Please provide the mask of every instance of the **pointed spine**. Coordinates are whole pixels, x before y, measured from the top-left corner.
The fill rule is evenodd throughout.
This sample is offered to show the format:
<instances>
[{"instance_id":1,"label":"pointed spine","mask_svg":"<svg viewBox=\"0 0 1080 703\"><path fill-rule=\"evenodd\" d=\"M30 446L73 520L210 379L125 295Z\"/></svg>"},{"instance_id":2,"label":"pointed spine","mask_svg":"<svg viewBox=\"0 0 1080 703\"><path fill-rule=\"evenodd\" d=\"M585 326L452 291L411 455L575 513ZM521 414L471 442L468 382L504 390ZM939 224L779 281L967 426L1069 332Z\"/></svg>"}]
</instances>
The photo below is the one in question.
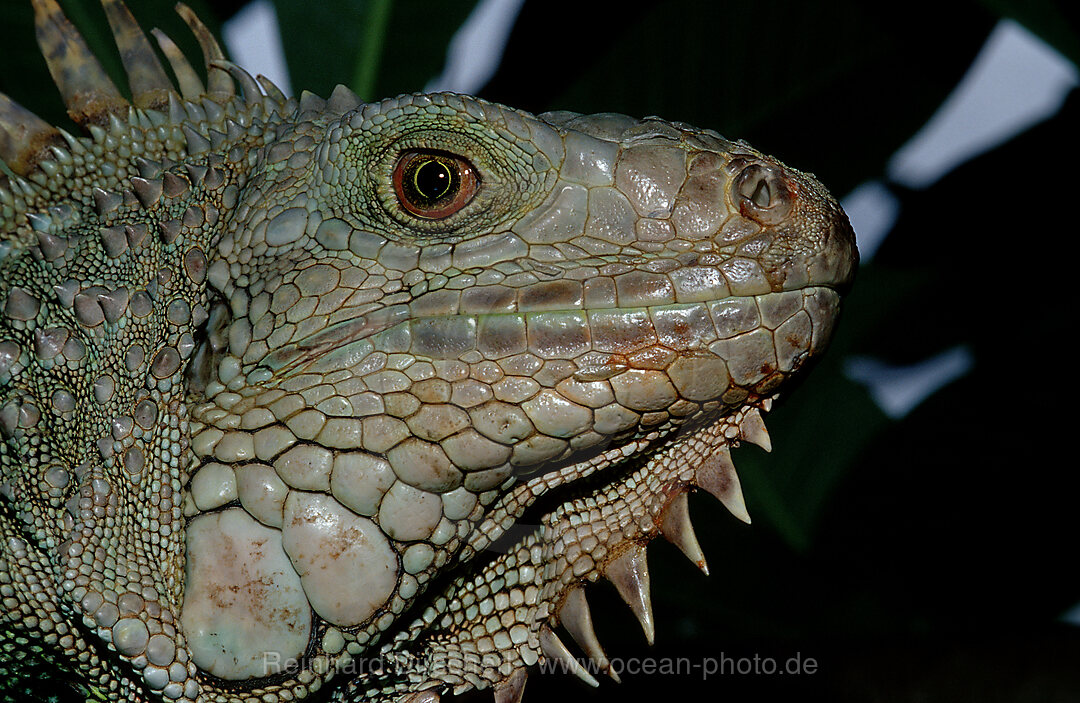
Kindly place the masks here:
<instances>
[{"instance_id":1,"label":"pointed spine","mask_svg":"<svg viewBox=\"0 0 1080 703\"><path fill-rule=\"evenodd\" d=\"M145 238L148 232L147 224L141 223L130 224L124 225L124 233L129 246L133 249L137 248Z\"/></svg>"},{"instance_id":2,"label":"pointed spine","mask_svg":"<svg viewBox=\"0 0 1080 703\"><path fill-rule=\"evenodd\" d=\"M200 124L208 121L206 112L199 101L187 101L183 104L186 115L185 121L193 123Z\"/></svg>"},{"instance_id":3,"label":"pointed spine","mask_svg":"<svg viewBox=\"0 0 1080 703\"><path fill-rule=\"evenodd\" d=\"M622 598L629 606L641 625L647 641L651 646L655 640L655 628L651 604L650 579L647 564L646 548L639 544L634 543L619 556L607 564L604 570L605 577L611 581Z\"/></svg>"},{"instance_id":4,"label":"pointed spine","mask_svg":"<svg viewBox=\"0 0 1080 703\"><path fill-rule=\"evenodd\" d=\"M60 354L70 335L70 330L62 327L53 327L49 328L36 328L34 334L34 351L36 356L41 359L46 360L51 359Z\"/></svg>"},{"instance_id":5,"label":"pointed spine","mask_svg":"<svg viewBox=\"0 0 1080 703\"><path fill-rule=\"evenodd\" d=\"M121 287L105 293L99 294L98 300L106 320L111 324L117 322L127 311L130 298L130 294L127 288Z\"/></svg>"},{"instance_id":6,"label":"pointed spine","mask_svg":"<svg viewBox=\"0 0 1080 703\"><path fill-rule=\"evenodd\" d=\"M279 109L283 109L288 102L288 98L281 89L268 78L260 74L255 77L267 97L271 99L278 105Z\"/></svg>"},{"instance_id":7,"label":"pointed spine","mask_svg":"<svg viewBox=\"0 0 1080 703\"><path fill-rule=\"evenodd\" d=\"M240 87L245 102L252 105L262 105L263 99L263 95L258 83L247 71L238 65L230 61L224 60L217 60L213 62L213 66L225 70L235 81Z\"/></svg>"},{"instance_id":8,"label":"pointed spine","mask_svg":"<svg viewBox=\"0 0 1080 703\"><path fill-rule=\"evenodd\" d=\"M85 155L89 153L82 141L65 130L57 127L57 131L67 144L71 154L76 155Z\"/></svg>"},{"instance_id":9,"label":"pointed spine","mask_svg":"<svg viewBox=\"0 0 1080 703\"><path fill-rule=\"evenodd\" d=\"M160 239L162 243L168 245L173 243L179 236L182 230L182 221L175 219L163 220L158 222L158 230Z\"/></svg>"},{"instance_id":10,"label":"pointed spine","mask_svg":"<svg viewBox=\"0 0 1080 703\"><path fill-rule=\"evenodd\" d=\"M527 679L527 670L523 668L513 670L509 677L496 684L494 688L494 699L495 703L520 703L522 699L525 686Z\"/></svg>"},{"instance_id":11,"label":"pointed spine","mask_svg":"<svg viewBox=\"0 0 1080 703\"><path fill-rule=\"evenodd\" d=\"M48 262L52 262L64 256L68 248L68 243L65 238L56 236L47 232L37 232L38 242L43 258Z\"/></svg>"},{"instance_id":12,"label":"pointed spine","mask_svg":"<svg viewBox=\"0 0 1080 703\"><path fill-rule=\"evenodd\" d=\"M109 134L115 137L120 137L129 134L129 125L124 121L114 112L110 112L107 117Z\"/></svg>"},{"instance_id":13,"label":"pointed spine","mask_svg":"<svg viewBox=\"0 0 1080 703\"><path fill-rule=\"evenodd\" d=\"M688 494L684 491L680 491L671 500L663 512L661 524L661 532L665 538L677 547L706 575L709 573L705 558L698 541L690 517L688 499Z\"/></svg>"},{"instance_id":14,"label":"pointed spine","mask_svg":"<svg viewBox=\"0 0 1080 703\"><path fill-rule=\"evenodd\" d=\"M620 679L608 659L598 639L592 622L591 613L583 588L578 587L570 590L566 596L558 611L559 621L586 654L617 683L621 683Z\"/></svg>"},{"instance_id":15,"label":"pointed spine","mask_svg":"<svg viewBox=\"0 0 1080 703\"><path fill-rule=\"evenodd\" d=\"M554 632L545 624L541 629L539 635L541 650L548 659L561 662L567 672L574 675L592 687L598 687L599 683L577 660Z\"/></svg>"},{"instance_id":16,"label":"pointed spine","mask_svg":"<svg viewBox=\"0 0 1080 703\"><path fill-rule=\"evenodd\" d=\"M749 442L758 446L767 452L771 452L772 448L771 440L765 424L760 412L757 408L750 408L745 414L739 425L739 439Z\"/></svg>"},{"instance_id":17,"label":"pointed spine","mask_svg":"<svg viewBox=\"0 0 1080 703\"><path fill-rule=\"evenodd\" d=\"M174 198L179 197L187 193L190 187L190 183L182 177L172 172L165 172L162 178L163 193L168 198Z\"/></svg>"},{"instance_id":18,"label":"pointed spine","mask_svg":"<svg viewBox=\"0 0 1080 703\"><path fill-rule=\"evenodd\" d=\"M309 91L305 90L300 93L299 106L301 113L313 112L320 113L326 110L326 101L317 95Z\"/></svg>"},{"instance_id":19,"label":"pointed spine","mask_svg":"<svg viewBox=\"0 0 1080 703\"><path fill-rule=\"evenodd\" d=\"M28 222L33 230L37 232L50 232L54 228L54 224L52 218L44 213L31 212L26 215Z\"/></svg>"},{"instance_id":20,"label":"pointed spine","mask_svg":"<svg viewBox=\"0 0 1080 703\"><path fill-rule=\"evenodd\" d=\"M76 294L74 300L74 311L76 320L86 327L91 328L101 325L105 320L105 315L97 296L97 291L91 289Z\"/></svg>"},{"instance_id":21,"label":"pointed spine","mask_svg":"<svg viewBox=\"0 0 1080 703\"><path fill-rule=\"evenodd\" d=\"M135 106L144 107L163 102L167 93L172 92L173 86L156 55L146 36L125 4L119 0L101 0L114 36L128 80Z\"/></svg>"},{"instance_id":22,"label":"pointed spine","mask_svg":"<svg viewBox=\"0 0 1080 703\"><path fill-rule=\"evenodd\" d=\"M187 114L184 105L186 98L182 100L174 94L168 95L168 104L166 108L166 112L169 122L175 125L181 124L187 120Z\"/></svg>"},{"instance_id":23,"label":"pointed spine","mask_svg":"<svg viewBox=\"0 0 1080 703\"><path fill-rule=\"evenodd\" d=\"M62 12L54 0L32 0L35 17L35 26L38 42L51 74L72 119L80 124L96 118L102 113L118 112L126 108L128 104L106 73L79 33Z\"/></svg>"},{"instance_id":24,"label":"pointed spine","mask_svg":"<svg viewBox=\"0 0 1080 703\"><path fill-rule=\"evenodd\" d=\"M102 228L100 234L102 242L106 255L110 258L117 258L123 255L129 249L129 242L123 226L115 226Z\"/></svg>"},{"instance_id":25,"label":"pointed spine","mask_svg":"<svg viewBox=\"0 0 1080 703\"><path fill-rule=\"evenodd\" d=\"M186 3L177 3L176 11L192 31L202 50L208 75L207 90L208 94L229 98L235 96L235 86L227 71L215 66L215 62L226 58L213 35Z\"/></svg>"},{"instance_id":26,"label":"pointed spine","mask_svg":"<svg viewBox=\"0 0 1080 703\"><path fill-rule=\"evenodd\" d=\"M141 177L145 179L154 179L160 177L163 169L162 164L156 161L141 156L136 158L135 163Z\"/></svg>"},{"instance_id":27,"label":"pointed spine","mask_svg":"<svg viewBox=\"0 0 1080 703\"><path fill-rule=\"evenodd\" d=\"M359 107L364 104L363 100L355 93L343 84L338 84L333 90L327 102L327 110L332 113L343 114Z\"/></svg>"},{"instance_id":28,"label":"pointed spine","mask_svg":"<svg viewBox=\"0 0 1080 703\"><path fill-rule=\"evenodd\" d=\"M191 155L196 155L210 151L212 147L211 141L187 124L183 124L181 128L185 136L187 153Z\"/></svg>"},{"instance_id":29,"label":"pointed spine","mask_svg":"<svg viewBox=\"0 0 1080 703\"><path fill-rule=\"evenodd\" d=\"M226 119L226 110L219 104L210 98L206 98L201 101L201 105L206 115L207 119L211 124L219 125Z\"/></svg>"},{"instance_id":30,"label":"pointed spine","mask_svg":"<svg viewBox=\"0 0 1080 703\"><path fill-rule=\"evenodd\" d=\"M730 449L726 445L720 447L698 467L695 477L695 483L718 499L735 517L748 524L751 520L746 508L740 482L730 455Z\"/></svg>"},{"instance_id":31,"label":"pointed spine","mask_svg":"<svg viewBox=\"0 0 1080 703\"><path fill-rule=\"evenodd\" d=\"M205 88L198 74L176 44L165 34L156 28L150 31L169 63L175 77L182 97L186 100L193 100L205 94Z\"/></svg>"},{"instance_id":32,"label":"pointed spine","mask_svg":"<svg viewBox=\"0 0 1080 703\"><path fill-rule=\"evenodd\" d=\"M196 186L200 185L206 177L208 171L208 167L198 164L185 164L185 168L192 184Z\"/></svg>"},{"instance_id":33,"label":"pointed spine","mask_svg":"<svg viewBox=\"0 0 1080 703\"><path fill-rule=\"evenodd\" d=\"M148 179L140 177L132 177L131 184L136 196L143 207L148 208L154 206L161 197L163 190L162 180L158 179Z\"/></svg>"}]
</instances>

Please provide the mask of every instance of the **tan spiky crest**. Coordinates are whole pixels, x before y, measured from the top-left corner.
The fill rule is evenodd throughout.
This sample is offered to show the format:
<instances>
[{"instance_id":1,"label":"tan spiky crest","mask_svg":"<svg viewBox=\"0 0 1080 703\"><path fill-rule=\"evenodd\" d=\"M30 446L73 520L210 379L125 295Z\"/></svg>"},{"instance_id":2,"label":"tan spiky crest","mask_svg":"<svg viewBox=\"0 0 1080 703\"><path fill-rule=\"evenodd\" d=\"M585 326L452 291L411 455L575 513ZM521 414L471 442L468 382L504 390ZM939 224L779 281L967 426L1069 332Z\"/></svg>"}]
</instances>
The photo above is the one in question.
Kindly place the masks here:
<instances>
[{"instance_id":1,"label":"tan spiky crest","mask_svg":"<svg viewBox=\"0 0 1080 703\"><path fill-rule=\"evenodd\" d=\"M109 150L112 142L127 135L134 139L161 128L187 129L183 145L198 151L212 134L228 135L231 124L246 128L254 121L291 113L296 105L265 77L254 78L227 60L213 35L184 3L177 4L177 11L191 29L203 51L209 81L205 87L194 67L167 36L156 30L152 33L177 79L173 84L148 39L125 4L119 0L101 0L125 69L131 100L126 99L54 0L33 0L37 38L50 72L72 120L93 138L81 146L92 150L95 143ZM0 157L16 175L28 177L36 171L45 171L46 181L52 162L64 159L55 150L76 151L80 149L57 128L0 93ZM142 158L148 161L181 160L181 150L155 143L150 134Z\"/></svg>"}]
</instances>

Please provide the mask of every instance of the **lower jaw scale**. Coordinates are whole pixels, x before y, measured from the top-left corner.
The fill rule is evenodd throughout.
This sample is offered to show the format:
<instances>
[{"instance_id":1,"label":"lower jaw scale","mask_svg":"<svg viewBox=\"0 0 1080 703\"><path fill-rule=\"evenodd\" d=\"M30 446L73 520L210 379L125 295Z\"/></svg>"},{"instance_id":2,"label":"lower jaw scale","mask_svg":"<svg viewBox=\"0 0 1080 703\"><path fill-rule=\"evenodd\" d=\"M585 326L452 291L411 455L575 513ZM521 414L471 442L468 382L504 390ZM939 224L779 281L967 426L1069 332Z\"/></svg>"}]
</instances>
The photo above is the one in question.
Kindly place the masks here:
<instances>
[{"instance_id":1,"label":"lower jaw scale","mask_svg":"<svg viewBox=\"0 0 1080 703\"><path fill-rule=\"evenodd\" d=\"M522 699L529 667L539 664L574 675L590 686L600 686L593 674L602 671L618 683L620 678L597 638L584 587L603 578L611 582L638 621L650 646L654 642L655 624L651 602L647 546L653 538L663 535L707 575L708 569L689 516L688 493L698 487L715 496L739 521L750 522L729 448L744 440L770 451L771 443L759 409L749 406L715 424L698 429L658 450L649 460L598 491L594 497L569 500L544 516L542 526L487 566L469 582L458 582L435 603L447 605L443 611L426 613L412 628L417 634L433 626L440 630L438 641L427 641L427 662L441 662L439 671L414 672L403 701L410 703L437 703L448 691L456 695L474 689L492 688L496 703L516 703ZM561 627L589 661L584 665L556 631ZM532 576L496 591L491 583L509 584L508 573ZM393 660L396 647L391 643L384 645L382 654ZM476 607L450 608L451 601ZM410 647L404 638L397 647ZM634 514L629 521L616 516ZM771 398L761 404L771 408Z\"/></svg>"}]
</instances>

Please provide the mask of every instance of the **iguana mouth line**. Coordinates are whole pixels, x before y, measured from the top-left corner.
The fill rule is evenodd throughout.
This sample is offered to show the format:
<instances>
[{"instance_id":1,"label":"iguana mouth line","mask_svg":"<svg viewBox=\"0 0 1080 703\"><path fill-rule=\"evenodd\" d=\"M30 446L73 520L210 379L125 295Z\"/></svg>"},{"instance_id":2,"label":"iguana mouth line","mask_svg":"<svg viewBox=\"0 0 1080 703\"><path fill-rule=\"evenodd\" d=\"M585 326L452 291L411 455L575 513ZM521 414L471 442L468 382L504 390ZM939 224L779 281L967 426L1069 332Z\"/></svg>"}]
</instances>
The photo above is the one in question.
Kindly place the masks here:
<instances>
[{"instance_id":1,"label":"iguana mouth line","mask_svg":"<svg viewBox=\"0 0 1080 703\"><path fill-rule=\"evenodd\" d=\"M580 380L599 380L620 367L627 367L625 356L650 346L661 346L679 353L706 353L709 341L723 340L755 329L762 324L757 303L786 295L836 295L836 288L830 285L810 285L788 291L775 291L752 296L730 296L709 301L630 307L590 307L509 312L464 313L411 317L406 306L393 306L337 323L298 341L273 351L255 365L277 374L287 374L360 341L370 340L374 349L383 348L380 337L409 337L412 353L433 358L450 358L485 346L484 332L517 326L526 334L547 334L550 341L547 348L542 344L520 349L538 351L547 358L559 357L559 345L581 347L577 353L593 353L578 372ZM404 350L401 339L394 342Z\"/></svg>"},{"instance_id":2,"label":"iguana mouth line","mask_svg":"<svg viewBox=\"0 0 1080 703\"><path fill-rule=\"evenodd\" d=\"M272 351L256 365L276 373L299 367L349 343L367 338L394 327L409 317L408 306L398 305L359 315L353 318L334 324L299 341Z\"/></svg>"}]
</instances>

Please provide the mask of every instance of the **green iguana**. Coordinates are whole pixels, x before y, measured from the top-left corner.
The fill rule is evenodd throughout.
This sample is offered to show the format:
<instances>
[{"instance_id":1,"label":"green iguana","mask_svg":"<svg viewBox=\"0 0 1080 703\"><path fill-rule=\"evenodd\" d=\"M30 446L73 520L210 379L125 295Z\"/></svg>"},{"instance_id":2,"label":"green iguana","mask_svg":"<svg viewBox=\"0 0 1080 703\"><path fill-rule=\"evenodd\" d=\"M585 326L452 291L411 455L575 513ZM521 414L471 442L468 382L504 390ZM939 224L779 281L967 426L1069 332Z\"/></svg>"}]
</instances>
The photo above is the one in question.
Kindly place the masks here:
<instances>
[{"instance_id":1,"label":"green iguana","mask_svg":"<svg viewBox=\"0 0 1080 703\"><path fill-rule=\"evenodd\" d=\"M534 115L457 93L412 94L366 105L342 86L325 100L307 92L295 99L226 60L216 41L186 5L177 6L205 53L206 82L165 34L152 33L172 77L121 0L102 0L128 75L130 100L112 83L54 0L33 0L39 44L80 137L49 124L0 94L0 434L0 680L16 700L38 678L65 680L86 700L249 701L329 700L434 702L449 694L491 687L497 702L519 701L529 666L554 661L596 684L565 643L570 637L598 669L615 675L592 627L584 586L610 579L653 640L646 545L661 534L706 569L688 514L687 492L700 486L738 517L748 519L728 448L743 441L770 447L761 415L787 380L826 346L857 260L853 233L839 205L815 179L715 132L659 119L557 112Z\"/></svg>"}]
</instances>

